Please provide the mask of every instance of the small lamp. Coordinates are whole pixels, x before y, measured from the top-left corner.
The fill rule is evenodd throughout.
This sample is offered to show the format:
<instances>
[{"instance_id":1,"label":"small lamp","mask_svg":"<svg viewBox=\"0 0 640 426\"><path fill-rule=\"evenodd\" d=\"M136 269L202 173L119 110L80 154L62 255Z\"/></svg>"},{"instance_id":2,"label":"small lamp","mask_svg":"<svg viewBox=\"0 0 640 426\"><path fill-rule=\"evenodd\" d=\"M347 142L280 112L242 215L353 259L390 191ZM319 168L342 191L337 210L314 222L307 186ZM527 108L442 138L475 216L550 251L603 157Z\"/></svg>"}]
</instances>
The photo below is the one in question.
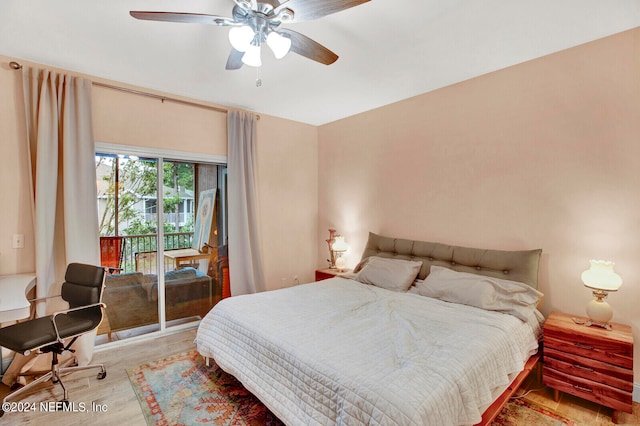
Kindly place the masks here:
<instances>
[{"instance_id":1,"label":"small lamp","mask_svg":"<svg viewBox=\"0 0 640 426\"><path fill-rule=\"evenodd\" d=\"M345 241L343 236L336 235L332 247L332 249L335 254L335 265L338 271L343 271L346 267L346 259L344 258L344 254L349 248Z\"/></svg>"},{"instance_id":2,"label":"small lamp","mask_svg":"<svg viewBox=\"0 0 640 426\"><path fill-rule=\"evenodd\" d=\"M622 284L622 280L620 276L614 272L614 263L609 261L597 260L590 260L590 268L580 275L585 287L592 289L595 299L589 302L586 309L589 320L585 325L596 325L611 330L609 322L613 316L613 312L611 307L605 300L609 292L614 292L618 290Z\"/></svg>"}]
</instances>

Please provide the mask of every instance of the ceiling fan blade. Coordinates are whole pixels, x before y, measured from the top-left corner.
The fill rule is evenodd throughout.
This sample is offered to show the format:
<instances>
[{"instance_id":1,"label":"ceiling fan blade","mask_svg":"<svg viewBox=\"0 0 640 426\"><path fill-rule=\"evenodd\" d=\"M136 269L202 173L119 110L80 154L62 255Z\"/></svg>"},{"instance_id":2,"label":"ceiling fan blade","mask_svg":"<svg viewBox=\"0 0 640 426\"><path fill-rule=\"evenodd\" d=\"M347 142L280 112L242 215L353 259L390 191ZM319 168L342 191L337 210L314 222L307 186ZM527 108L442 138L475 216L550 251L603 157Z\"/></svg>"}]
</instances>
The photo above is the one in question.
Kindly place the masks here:
<instances>
[{"instance_id":1,"label":"ceiling fan blade","mask_svg":"<svg viewBox=\"0 0 640 426\"><path fill-rule=\"evenodd\" d=\"M338 55L328 49L310 38L300 33L290 30L291 29L280 28L277 32L284 34L290 38L292 42L291 47L291 51L300 55L306 57L322 64L329 65L333 63L338 59Z\"/></svg>"},{"instance_id":2,"label":"ceiling fan blade","mask_svg":"<svg viewBox=\"0 0 640 426\"><path fill-rule=\"evenodd\" d=\"M289 0L282 2L275 11L276 15L282 8L288 8L293 10L295 15L293 20L290 22L296 22L308 20L312 20L351 8L370 1L371 0Z\"/></svg>"},{"instance_id":3,"label":"ceiling fan blade","mask_svg":"<svg viewBox=\"0 0 640 426\"><path fill-rule=\"evenodd\" d=\"M186 23L197 23L222 26L235 26L240 24L234 20L235 19L214 15L190 13L166 12L134 11L130 11L131 16L137 19L155 21L175 22Z\"/></svg>"},{"instance_id":4,"label":"ceiling fan blade","mask_svg":"<svg viewBox=\"0 0 640 426\"><path fill-rule=\"evenodd\" d=\"M228 70L233 70L240 69L243 65L242 58L244 54L244 53L232 48L232 49L227 61L226 68Z\"/></svg>"}]
</instances>

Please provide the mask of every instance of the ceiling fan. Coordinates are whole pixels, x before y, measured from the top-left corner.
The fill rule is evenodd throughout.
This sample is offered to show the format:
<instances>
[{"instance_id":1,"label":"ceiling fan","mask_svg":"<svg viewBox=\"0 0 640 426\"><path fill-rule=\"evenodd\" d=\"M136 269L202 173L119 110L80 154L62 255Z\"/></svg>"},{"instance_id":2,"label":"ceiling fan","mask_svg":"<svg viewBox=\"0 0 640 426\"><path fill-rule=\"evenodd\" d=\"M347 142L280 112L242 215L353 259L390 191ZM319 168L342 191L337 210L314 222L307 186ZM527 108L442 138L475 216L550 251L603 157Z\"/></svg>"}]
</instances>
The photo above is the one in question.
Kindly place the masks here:
<instances>
[{"instance_id":1,"label":"ceiling fan","mask_svg":"<svg viewBox=\"0 0 640 426\"><path fill-rule=\"evenodd\" d=\"M206 24L231 27L228 35L232 48L226 64L226 70L240 69L243 64L255 67L261 67L261 46L266 43L278 59L282 58L290 51L328 66L338 60L338 55L305 35L286 28L280 28L281 24L312 20L357 6L371 0L235 0L231 18L214 15L190 13L135 11L131 11L130 15L137 19L143 20Z\"/></svg>"}]
</instances>

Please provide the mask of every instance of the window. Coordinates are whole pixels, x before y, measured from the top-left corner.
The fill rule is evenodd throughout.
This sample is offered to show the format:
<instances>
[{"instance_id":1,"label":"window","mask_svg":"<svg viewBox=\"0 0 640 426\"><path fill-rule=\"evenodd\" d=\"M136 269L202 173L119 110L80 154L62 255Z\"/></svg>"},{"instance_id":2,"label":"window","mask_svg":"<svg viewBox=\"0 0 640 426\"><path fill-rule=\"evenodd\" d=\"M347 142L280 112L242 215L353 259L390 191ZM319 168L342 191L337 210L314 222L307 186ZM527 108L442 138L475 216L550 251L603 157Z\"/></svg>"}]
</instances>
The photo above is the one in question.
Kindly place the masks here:
<instances>
[{"instance_id":1,"label":"window","mask_svg":"<svg viewBox=\"0 0 640 426\"><path fill-rule=\"evenodd\" d=\"M99 342L119 339L140 333L159 330L169 326L200 319L221 297L221 285L217 269L219 249L226 251L226 165L221 162L216 163L190 159L182 159L179 155L158 153L146 155L138 150L133 154L119 147L107 147L96 153L97 196L102 263L113 271L107 278L103 299L107 306L107 319L98 331ZM205 216L208 227L200 227L199 235L195 235L199 212L199 204L205 195L211 197L212 213ZM196 246L199 238L202 244Z\"/></svg>"}]
</instances>

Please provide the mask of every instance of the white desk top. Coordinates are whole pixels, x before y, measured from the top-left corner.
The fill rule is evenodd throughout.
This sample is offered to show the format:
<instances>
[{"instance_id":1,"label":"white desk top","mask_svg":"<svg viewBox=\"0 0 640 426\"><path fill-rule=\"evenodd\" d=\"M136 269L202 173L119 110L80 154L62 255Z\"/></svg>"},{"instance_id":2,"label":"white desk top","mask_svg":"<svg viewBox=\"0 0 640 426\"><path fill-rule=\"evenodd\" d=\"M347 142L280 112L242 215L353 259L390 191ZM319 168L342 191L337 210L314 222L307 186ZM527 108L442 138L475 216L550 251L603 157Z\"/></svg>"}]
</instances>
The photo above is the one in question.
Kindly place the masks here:
<instances>
[{"instance_id":1,"label":"white desk top","mask_svg":"<svg viewBox=\"0 0 640 426\"><path fill-rule=\"evenodd\" d=\"M4 275L0 276L0 323L26 318L30 316L30 304L25 294L34 287L36 283L36 274L18 274L16 275Z\"/></svg>"}]
</instances>

